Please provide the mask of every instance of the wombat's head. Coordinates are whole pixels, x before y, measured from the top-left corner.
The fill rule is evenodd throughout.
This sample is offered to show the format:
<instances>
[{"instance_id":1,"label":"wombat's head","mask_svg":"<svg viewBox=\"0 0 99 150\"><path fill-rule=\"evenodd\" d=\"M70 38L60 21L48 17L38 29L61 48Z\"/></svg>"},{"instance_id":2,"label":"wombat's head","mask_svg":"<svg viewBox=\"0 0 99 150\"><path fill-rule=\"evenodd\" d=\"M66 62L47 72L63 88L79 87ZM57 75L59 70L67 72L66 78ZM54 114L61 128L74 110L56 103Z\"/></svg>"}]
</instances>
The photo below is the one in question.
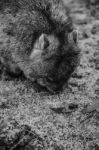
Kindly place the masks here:
<instances>
[{"instance_id":1,"label":"wombat's head","mask_svg":"<svg viewBox=\"0 0 99 150\"><path fill-rule=\"evenodd\" d=\"M41 34L41 35L36 41L33 48L31 53L29 57L30 66L29 64L30 71L29 76L29 77L32 81L33 79L34 77L34 80L36 80L40 78L45 78L52 75L55 70L55 66L59 57L60 57L60 43L57 37L54 35Z\"/></svg>"},{"instance_id":2,"label":"wombat's head","mask_svg":"<svg viewBox=\"0 0 99 150\"><path fill-rule=\"evenodd\" d=\"M54 92L61 90L63 86L69 78L75 69L75 68L78 64L79 56L80 51L77 45L77 33L74 31L68 35L68 42L65 43L68 45L61 45L59 41L54 35L50 35L42 34L36 42L34 46L33 52L31 53L30 60L31 58L34 62L34 68L33 68L37 78L36 77L38 84L39 84L44 87L46 87L49 91ZM34 76L33 72L31 73L32 77Z\"/></svg>"}]
</instances>

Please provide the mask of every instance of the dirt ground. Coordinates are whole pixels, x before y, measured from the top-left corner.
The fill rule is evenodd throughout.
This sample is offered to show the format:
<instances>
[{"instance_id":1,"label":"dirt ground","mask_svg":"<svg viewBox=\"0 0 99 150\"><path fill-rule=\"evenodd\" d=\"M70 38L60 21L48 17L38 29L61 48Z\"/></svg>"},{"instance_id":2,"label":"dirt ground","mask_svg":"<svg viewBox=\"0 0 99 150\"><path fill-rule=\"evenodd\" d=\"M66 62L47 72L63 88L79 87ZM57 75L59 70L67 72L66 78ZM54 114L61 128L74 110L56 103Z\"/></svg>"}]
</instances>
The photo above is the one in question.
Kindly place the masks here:
<instances>
[{"instance_id":1,"label":"dirt ground","mask_svg":"<svg viewBox=\"0 0 99 150\"><path fill-rule=\"evenodd\" d=\"M81 59L80 64L75 72L70 79L64 91L59 94L51 95L47 93L43 92L37 93L34 89L32 83L26 80L14 79L7 81L3 77L0 81L0 150L17 150L15 149L24 150L99 150L99 111L97 114L93 113L87 114L83 114L82 111L87 105L91 105L92 102L99 101L99 53L99 6L92 5L86 4L86 1L80 0L64 0L65 4L70 7L70 13L74 23L74 25L78 31L78 44L81 49ZM72 103L72 105L68 110L67 106ZM78 107L75 107L77 103Z\"/></svg>"}]
</instances>

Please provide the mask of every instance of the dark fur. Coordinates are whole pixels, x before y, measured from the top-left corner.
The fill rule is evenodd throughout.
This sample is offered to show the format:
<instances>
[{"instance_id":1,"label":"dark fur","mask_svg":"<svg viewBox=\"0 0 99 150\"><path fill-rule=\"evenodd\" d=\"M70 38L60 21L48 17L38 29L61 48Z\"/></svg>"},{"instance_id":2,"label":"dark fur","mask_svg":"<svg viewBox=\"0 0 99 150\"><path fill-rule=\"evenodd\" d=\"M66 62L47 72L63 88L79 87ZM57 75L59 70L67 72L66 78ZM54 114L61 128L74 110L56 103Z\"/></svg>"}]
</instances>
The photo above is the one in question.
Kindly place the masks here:
<instances>
[{"instance_id":1,"label":"dark fur","mask_svg":"<svg viewBox=\"0 0 99 150\"><path fill-rule=\"evenodd\" d=\"M23 72L25 76L33 81L36 80L40 84L44 86L51 91L55 91L60 90L71 74L74 70L78 63L79 53L79 49L74 39L73 40L74 35L70 33L73 28L71 20L67 14L66 8L64 6L61 0L1 0L0 3L0 40L0 55L1 63L4 65L8 72L11 72L18 75ZM38 38L43 34L41 33L45 33L49 40L49 35L52 35L52 39L56 39L60 43L53 48L53 40L52 40L46 50L51 53L55 51L54 55L51 55L50 59L44 59L47 58L41 55L38 55L39 59L29 59L34 47L34 44ZM72 38L68 38L68 33L71 34ZM49 57L49 53L45 56Z\"/></svg>"}]
</instances>

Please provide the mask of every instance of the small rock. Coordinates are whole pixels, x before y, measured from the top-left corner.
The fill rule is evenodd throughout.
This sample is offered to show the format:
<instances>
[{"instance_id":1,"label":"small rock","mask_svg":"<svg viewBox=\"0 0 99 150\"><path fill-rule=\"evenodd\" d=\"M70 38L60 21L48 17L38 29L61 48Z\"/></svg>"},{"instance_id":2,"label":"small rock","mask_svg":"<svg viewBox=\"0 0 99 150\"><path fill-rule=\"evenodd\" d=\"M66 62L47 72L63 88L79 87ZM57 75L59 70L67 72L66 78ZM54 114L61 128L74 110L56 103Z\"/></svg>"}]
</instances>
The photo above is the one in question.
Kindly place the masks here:
<instances>
[{"instance_id":1,"label":"small rock","mask_svg":"<svg viewBox=\"0 0 99 150\"><path fill-rule=\"evenodd\" d=\"M88 32L84 31L83 34L84 39L85 38L89 38L90 36L90 34Z\"/></svg>"},{"instance_id":2,"label":"small rock","mask_svg":"<svg viewBox=\"0 0 99 150\"><path fill-rule=\"evenodd\" d=\"M99 86L99 79L97 79L95 84Z\"/></svg>"},{"instance_id":3,"label":"small rock","mask_svg":"<svg viewBox=\"0 0 99 150\"><path fill-rule=\"evenodd\" d=\"M97 101L99 100L95 101L90 105L86 107L83 111L83 113L89 113L94 111L99 112L99 101Z\"/></svg>"},{"instance_id":4,"label":"small rock","mask_svg":"<svg viewBox=\"0 0 99 150\"><path fill-rule=\"evenodd\" d=\"M95 23L92 28L91 33L94 34L98 33L99 31L99 21Z\"/></svg>"},{"instance_id":5,"label":"small rock","mask_svg":"<svg viewBox=\"0 0 99 150\"><path fill-rule=\"evenodd\" d=\"M99 70L99 59L95 64L95 69Z\"/></svg>"},{"instance_id":6,"label":"small rock","mask_svg":"<svg viewBox=\"0 0 99 150\"><path fill-rule=\"evenodd\" d=\"M70 103L72 104L63 104L65 105L54 107L56 106L50 106L50 109L59 114L64 113L70 113L74 111L78 108L78 104Z\"/></svg>"},{"instance_id":7,"label":"small rock","mask_svg":"<svg viewBox=\"0 0 99 150\"><path fill-rule=\"evenodd\" d=\"M98 52L96 57L96 54L94 54L95 58L93 59L95 64L95 69L99 69L99 59Z\"/></svg>"},{"instance_id":8,"label":"small rock","mask_svg":"<svg viewBox=\"0 0 99 150\"><path fill-rule=\"evenodd\" d=\"M90 3L94 5L95 4L99 3L99 0L90 0Z\"/></svg>"},{"instance_id":9,"label":"small rock","mask_svg":"<svg viewBox=\"0 0 99 150\"><path fill-rule=\"evenodd\" d=\"M97 89L96 91L95 89L95 94L98 95L99 95L99 89Z\"/></svg>"}]
</instances>

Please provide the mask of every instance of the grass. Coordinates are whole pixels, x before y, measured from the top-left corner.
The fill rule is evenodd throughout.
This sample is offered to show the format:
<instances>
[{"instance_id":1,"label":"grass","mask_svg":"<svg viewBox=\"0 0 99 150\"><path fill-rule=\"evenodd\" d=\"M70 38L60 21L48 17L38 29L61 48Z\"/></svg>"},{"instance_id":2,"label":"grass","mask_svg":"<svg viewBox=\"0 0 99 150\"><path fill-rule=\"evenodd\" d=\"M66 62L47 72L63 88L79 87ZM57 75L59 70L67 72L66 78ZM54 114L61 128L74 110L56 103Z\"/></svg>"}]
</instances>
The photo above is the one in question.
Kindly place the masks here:
<instances>
[{"instance_id":1,"label":"grass","mask_svg":"<svg viewBox=\"0 0 99 150\"><path fill-rule=\"evenodd\" d=\"M74 22L75 26L79 29L80 36L78 37L79 41L79 45L82 51L80 64L77 69L75 74L70 79L68 83L68 87L64 89L64 91L58 94L52 95L48 93L43 91L39 92L35 92L33 84L27 80L16 79L7 81L3 79L0 80L0 138L0 142L1 150L6 149L5 144L10 150L11 146L13 150L16 148L12 146L19 143L22 147L22 140L24 136L25 137L30 140L27 143L23 142L23 149L30 149L59 150L99 150L99 120L93 115L86 119L87 115L82 113L82 111L86 105L90 105L93 101L99 97L95 91L99 89L98 84L96 84L99 77L99 70L95 68L95 53L99 53L97 50L98 48L98 31L94 36L91 32L91 30L96 19L89 15L91 10L87 10L84 3L79 3L81 2L77 0L71 3L70 1L69 5L71 9L71 16L76 17L76 14L80 15L78 11L82 6L82 13L86 14L86 18L87 16L89 21L87 24L81 24L75 20ZM71 103L78 104L78 109L69 113L65 112L57 113L50 109L50 107L55 108L63 106L64 108ZM20 133L24 125L30 127L29 133L34 132L30 139L30 134L24 132L23 137ZM90 32L90 36L86 38L83 35L83 31L86 27L86 32ZM15 140L18 135L19 139Z\"/></svg>"}]
</instances>

